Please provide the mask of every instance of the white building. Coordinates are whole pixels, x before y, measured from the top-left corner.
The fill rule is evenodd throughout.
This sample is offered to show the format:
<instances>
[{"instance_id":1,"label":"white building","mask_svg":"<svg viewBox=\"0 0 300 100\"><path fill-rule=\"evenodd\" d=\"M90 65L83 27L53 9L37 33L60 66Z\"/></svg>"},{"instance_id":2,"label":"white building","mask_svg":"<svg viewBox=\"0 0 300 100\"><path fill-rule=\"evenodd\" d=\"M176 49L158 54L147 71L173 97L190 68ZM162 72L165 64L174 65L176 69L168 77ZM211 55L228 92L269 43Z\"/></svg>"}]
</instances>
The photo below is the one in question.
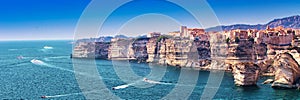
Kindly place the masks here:
<instances>
[{"instance_id":1,"label":"white building","mask_svg":"<svg viewBox=\"0 0 300 100\"><path fill-rule=\"evenodd\" d=\"M147 34L148 39L149 38L162 36L161 35L161 33L159 32L151 32Z\"/></svg>"}]
</instances>

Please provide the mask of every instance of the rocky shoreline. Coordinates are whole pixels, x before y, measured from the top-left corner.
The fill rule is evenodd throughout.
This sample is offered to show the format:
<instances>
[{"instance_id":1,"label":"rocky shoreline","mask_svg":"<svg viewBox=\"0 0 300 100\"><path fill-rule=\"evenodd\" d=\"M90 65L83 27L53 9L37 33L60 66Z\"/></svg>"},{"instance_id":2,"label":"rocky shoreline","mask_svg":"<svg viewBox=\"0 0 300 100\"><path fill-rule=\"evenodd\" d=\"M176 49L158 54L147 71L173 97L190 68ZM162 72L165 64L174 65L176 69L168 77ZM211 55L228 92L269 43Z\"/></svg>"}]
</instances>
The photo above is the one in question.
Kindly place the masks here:
<instances>
[{"instance_id":1,"label":"rocky shoreline","mask_svg":"<svg viewBox=\"0 0 300 100\"><path fill-rule=\"evenodd\" d=\"M268 28L262 31L252 30L245 31L241 30L234 30L227 32L218 32L208 33L210 32L201 33L200 38L191 38L183 36L157 35L149 37L133 38L114 38L109 42L76 42L73 51L72 58L82 58L118 60L131 60L148 63L154 63L162 65L193 68L193 69L210 70L224 70L232 73L234 77L234 81L237 86L247 86L256 85L257 81L260 76L274 76L274 79L267 80L265 83L272 83L272 88L282 88L287 89L299 87L300 69L299 62L300 64L300 49L298 45L299 39L298 40L299 33L291 29L286 29L278 27L276 28ZM219 67L213 66L212 63L216 63L223 66Z\"/></svg>"}]
</instances>

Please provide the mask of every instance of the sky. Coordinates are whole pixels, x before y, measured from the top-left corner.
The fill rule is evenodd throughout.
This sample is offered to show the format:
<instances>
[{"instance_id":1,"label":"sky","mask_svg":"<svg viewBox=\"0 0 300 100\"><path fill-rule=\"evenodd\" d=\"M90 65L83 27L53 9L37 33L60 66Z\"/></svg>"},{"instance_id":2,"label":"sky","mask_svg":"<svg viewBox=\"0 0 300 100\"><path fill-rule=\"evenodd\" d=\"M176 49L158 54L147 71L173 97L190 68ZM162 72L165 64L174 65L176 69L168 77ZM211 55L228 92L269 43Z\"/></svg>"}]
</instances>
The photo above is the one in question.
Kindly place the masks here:
<instances>
[{"instance_id":1,"label":"sky","mask_svg":"<svg viewBox=\"0 0 300 100\"><path fill-rule=\"evenodd\" d=\"M0 0L0 40L52 40L71 39L73 38L77 23L80 19L82 13L92 0ZM202 27L194 23L195 20L183 9L179 6L169 4L161 0L135 0L126 5L122 6L112 13L107 20L104 27L101 29L109 31L105 31L100 35L110 35L123 34L133 36L142 35L153 31L166 33L172 31L178 31L180 25L185 25L189 27ZM216 15L221 25L242 24L264 24L276 18L281 18L296 15L300 15L300 0L206 0ZM101 9L99 9L95 14L101 14ZM133 9L136 7L143 9ZM116 27L121 27L120 29L116 29ZM146 12L146 14L142 14L142 12ZM186 22L184 24L180 22Z\"/></svg>"}]
</instances>

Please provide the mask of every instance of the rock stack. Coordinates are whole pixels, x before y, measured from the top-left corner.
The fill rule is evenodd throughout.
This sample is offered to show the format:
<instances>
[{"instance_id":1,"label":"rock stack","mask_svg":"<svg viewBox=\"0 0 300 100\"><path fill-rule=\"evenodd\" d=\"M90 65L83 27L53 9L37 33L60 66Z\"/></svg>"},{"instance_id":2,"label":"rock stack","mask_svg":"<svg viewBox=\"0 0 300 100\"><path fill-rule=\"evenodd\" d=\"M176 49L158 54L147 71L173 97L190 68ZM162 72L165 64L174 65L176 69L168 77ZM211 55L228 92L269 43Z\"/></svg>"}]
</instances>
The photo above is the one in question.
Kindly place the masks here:
<instances>
[{"instance_id":1,"label":"rock stack","mask_svg":"<svg viewBox=\"0 0 300 100\"><path fill-rule=\"evenodd\" d=\"M256 64L253 63L257 60L256 54L257 56L256 50L254 47L254 43L250 41L246 40L241 40L237 43L231 44L229 44L228 49L228 56L226 60L226 63L230 65L231 65L232 72L234 77L235 84L238 86L243 86L256 85L257 80L258 80L260 69L260 67Z\"/></svg>"},{"instance_id":2,"label":"rock stack","mask_svg":"<svg viewBox=\"0 0 300 100\"><path fill-rule=\"evenodd\" d=\"M257 79L258 81L259 74L259 70L260 70L258 66L253 63L249 62L245 62L241 63L238 63L234 65L233 65L232 69L233 68L232 72L234 77L234 81L237 86L243 86L256 85Z\"/></svg>"}]
</instances>

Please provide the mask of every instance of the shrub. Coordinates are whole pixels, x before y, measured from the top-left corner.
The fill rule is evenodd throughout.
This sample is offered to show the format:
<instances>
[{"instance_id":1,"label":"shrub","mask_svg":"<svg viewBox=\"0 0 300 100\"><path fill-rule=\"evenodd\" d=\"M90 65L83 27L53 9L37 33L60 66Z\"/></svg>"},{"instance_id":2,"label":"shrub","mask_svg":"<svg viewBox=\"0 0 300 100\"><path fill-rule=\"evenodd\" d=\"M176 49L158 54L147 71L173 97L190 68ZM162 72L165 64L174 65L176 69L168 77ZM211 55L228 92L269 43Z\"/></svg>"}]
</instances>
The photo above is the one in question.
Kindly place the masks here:
<instances>
[{"instance_id":1,"label":"shrub","mask_svg":"<svg viewBox=\"0 0 300 100\"><path fill-rule=\"evenodd\" d=\"M241 42L240 41L238 37L235 37L235 42L237 43Z\"/></svg>"}]
</instances>

